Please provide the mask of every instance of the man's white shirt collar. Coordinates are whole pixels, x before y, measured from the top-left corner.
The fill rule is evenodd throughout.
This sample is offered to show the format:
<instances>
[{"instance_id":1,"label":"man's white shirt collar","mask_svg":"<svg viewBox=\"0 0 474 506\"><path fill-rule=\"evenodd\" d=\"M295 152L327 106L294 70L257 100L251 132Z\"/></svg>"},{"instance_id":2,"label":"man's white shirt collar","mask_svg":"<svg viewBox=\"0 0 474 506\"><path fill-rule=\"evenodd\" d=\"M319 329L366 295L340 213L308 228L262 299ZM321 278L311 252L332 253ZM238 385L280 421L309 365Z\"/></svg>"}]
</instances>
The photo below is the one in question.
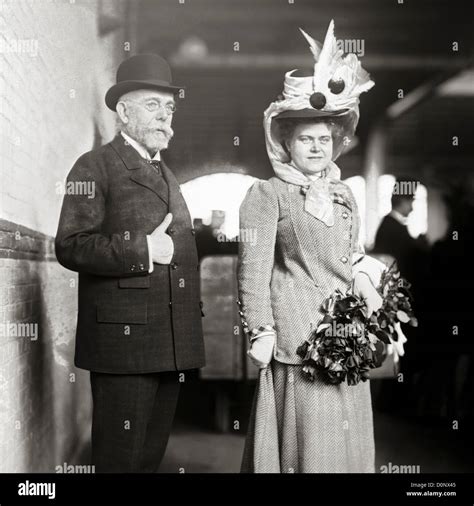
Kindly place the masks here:
<instances>
[{"instance_id":1,"label":"man's white shirt collar","mask_svg":"<svg viewBox=\"0 0 474 506\"><path fill-rule=\"evenodd\" d=\"M139 156L141 156L147 160L151 160L152 159L146 148L139 143L128 135L122 131L121 132L122 137L141 155ZM159 161L161 160L160 153L158 150L157 152L153 158L153 160L157 160Z\"/></svg>"},{"instance_id":2,"label":"man's white shirt collar","mask_svg":"<svg viewBox=\"0 0 474 506\"><path fill-rule=\"evenodd\" d=\"M391 213L390 211L390 216L391 216L397 221L401 224L406 226L407 224L407 218L397 211L392 209Z\"/></svg>"}]
</instances>

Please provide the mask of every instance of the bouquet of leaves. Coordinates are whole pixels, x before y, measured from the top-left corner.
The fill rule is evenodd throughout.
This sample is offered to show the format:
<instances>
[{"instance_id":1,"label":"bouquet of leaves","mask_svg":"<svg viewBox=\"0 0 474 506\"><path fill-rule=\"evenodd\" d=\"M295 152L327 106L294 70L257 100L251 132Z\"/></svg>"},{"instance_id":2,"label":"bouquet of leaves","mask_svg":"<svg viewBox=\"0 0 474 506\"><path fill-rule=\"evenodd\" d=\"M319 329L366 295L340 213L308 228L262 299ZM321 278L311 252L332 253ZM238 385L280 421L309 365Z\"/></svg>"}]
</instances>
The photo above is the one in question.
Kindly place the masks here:
<instances>
[{"instance_id":1,"label":"bouquet of leaves","mask_svg":"<svg viewBox=\"0 0 474 506\"><path fill-rule=\"evenodd\" d=\"M317 376L330 384L339 384L345 381L350 385L356 385L360 382L369 379L369 370L381 366L386 346L398 341L401 330L400 324L408 324L416 327L418 323L412 308L413 299L410 290L410 283L401 277L395 263L383 272L378 290L383 299L382 307L368 318L364 299L349 292L345 294L338 290L323 303L322 309L325 314L321 322L308 339L297 349L297 353L303 360L303 370L312 381Z\"/></svg>"}]
</instances>

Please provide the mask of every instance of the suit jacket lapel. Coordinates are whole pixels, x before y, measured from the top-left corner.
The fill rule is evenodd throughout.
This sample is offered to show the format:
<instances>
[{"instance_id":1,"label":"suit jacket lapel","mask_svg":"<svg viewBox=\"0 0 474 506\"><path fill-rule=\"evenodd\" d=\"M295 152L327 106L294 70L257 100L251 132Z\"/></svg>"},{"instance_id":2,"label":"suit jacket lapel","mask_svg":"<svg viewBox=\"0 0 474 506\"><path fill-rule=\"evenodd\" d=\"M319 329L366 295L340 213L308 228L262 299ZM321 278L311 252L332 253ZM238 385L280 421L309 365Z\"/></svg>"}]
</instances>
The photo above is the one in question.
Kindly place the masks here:
<instances>
[{"instance_id":1,"label":"suit jacket lapel","mask_svg":"<svg viewBox=\"0 0 474 506\"><path fill-rule=\"evenodd\" d=\"M130 179L136 183L149 189L155 193L167 206L169 201L168 194L168 186L164 178L157 175L154 168L142 158L132 146L131 147L119 133L110 144L122 161L126 168L130 173Z\"/></svg>"},{"instance_id":2,"label":"suit jacket lapel","mask_svg":"<svg viewBox=\"0 0 474 506\"><path fill-rule=\"evenodd\" d=\"M180 216L191 224L191 217L186 203L183 196L178 182L174 174L162 160L161 164L163 175L168 185L169 193L169 211L176 218Z\"/></svg>"}]
</instances>

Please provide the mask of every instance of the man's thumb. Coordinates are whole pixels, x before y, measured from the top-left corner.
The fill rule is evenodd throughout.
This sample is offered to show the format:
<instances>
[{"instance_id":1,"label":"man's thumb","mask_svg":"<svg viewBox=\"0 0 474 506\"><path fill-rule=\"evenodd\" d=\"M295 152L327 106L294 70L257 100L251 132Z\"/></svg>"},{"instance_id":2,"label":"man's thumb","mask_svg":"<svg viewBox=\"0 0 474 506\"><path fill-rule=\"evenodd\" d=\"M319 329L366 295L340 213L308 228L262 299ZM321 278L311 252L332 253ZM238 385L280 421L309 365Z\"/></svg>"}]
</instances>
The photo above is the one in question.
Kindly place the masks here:
<instances>
[{"instance_id":1,"label":"man's thumb","mask_svg":"<svg viewBox=\"0 0 474 506\"><path fill-rule=\"evenodd\" d=\"M173 218L173 215L170 213L168 213L165 217L161 224L155 229L164 233L170 224Z\"/></svg>"}]
</instances>

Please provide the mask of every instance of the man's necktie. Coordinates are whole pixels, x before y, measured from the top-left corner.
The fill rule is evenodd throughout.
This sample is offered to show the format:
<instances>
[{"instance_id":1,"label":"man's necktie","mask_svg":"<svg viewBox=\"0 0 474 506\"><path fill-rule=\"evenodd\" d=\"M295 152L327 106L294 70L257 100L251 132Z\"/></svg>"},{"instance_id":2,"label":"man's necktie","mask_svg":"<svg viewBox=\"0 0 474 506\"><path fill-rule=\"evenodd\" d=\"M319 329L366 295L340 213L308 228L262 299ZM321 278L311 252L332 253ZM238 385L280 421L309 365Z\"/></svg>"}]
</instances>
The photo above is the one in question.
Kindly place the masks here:
<instances>
[{"instance_id":1,"label":"man's necktie","mask_svg":"<svg viewBox=\"0 0 474 506\"><path fill-rule=\"evenodd\" d=\"M161 164L159 160L148 160L148 162L153 168L157 173L158 175L162 176L162 173Z\"/></svg>"}]
</instances>

